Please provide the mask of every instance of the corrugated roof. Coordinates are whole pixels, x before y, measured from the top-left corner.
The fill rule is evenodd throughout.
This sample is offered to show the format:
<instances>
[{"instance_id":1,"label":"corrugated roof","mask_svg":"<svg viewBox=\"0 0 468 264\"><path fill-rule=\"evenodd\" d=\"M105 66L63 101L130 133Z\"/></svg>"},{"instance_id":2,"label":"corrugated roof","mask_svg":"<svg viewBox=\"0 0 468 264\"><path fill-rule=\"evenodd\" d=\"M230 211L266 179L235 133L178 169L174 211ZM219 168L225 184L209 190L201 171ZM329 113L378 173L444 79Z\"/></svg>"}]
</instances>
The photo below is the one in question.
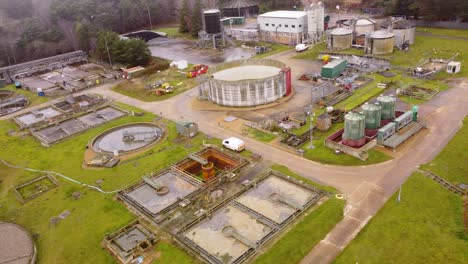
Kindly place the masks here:
<instances>
[{"instance_id":1,"label":"corrugated roof","mask_svg":"<svg viewBox=\"0 0 468 264\"><path fill-rule=\"evenodd\" d=\"M229 3L225 4L224 9L235 9L252 7L257 5L255 2L247 0L234 0L236 1L232 1Z\"/></svg>"},{"instance_id":2,"label":"corrugated roof","mask_svg":"<svg viewBox=\"0 0 468 264\"><path fill-rule=\"evenodd\" d=\"M264 17L283 18L299 18L305 16L306 16L307 13L303 11L286 11L280 10L282 11L275 11L269 12L259 15L260 17Z\"/></svg>"}]
</instances>

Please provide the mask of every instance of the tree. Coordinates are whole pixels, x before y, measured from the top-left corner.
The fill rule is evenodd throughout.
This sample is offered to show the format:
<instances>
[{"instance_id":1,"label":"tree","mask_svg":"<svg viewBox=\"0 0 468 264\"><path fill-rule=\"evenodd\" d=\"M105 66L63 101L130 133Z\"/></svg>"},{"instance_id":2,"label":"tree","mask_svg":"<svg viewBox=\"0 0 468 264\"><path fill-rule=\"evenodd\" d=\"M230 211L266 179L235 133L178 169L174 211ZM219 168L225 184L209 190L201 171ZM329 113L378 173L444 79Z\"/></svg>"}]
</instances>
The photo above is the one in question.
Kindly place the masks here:
<instances>
[{"instance_id":1,"label":"tree","mask_svg":"<svg viewBox=\"0 0 468 264\"><path fill-rule=\"evenodd\" d=\"M202 30L203 25L202 18L202 5L201 0L196 0L192 13L191 18L191 27L190 29L191 35L195 37L198 36L198 32Z\"/></svg>"},{"instance_id":2,"label":"tree","mask_svg":"<svg viewBox=\"0 0 468 264\"><path fill-rule=\"evenodd\" d=\"M181 10L180 8L179 17L179 32L184 33L186 33L190 31L189 24L188 25L189 11L189 7L188 0L183 0Z\"/></svg>"},{"instance_id":3,"label":"tree","mask_svg":"<svg viewBox=\"0 0 468 264\"><path fill-rule=\"evenodd\" d=\"M148 47L146 42L140 39L120 39L118 34L114 32L107 31L105 32L101 32L98 37L97 42L96 52L103 60L107 61L109 55L110 55L112 63L117 63L122 64L128 67L131 67L140 65L144 66L148 64L151 58L151 53Z\"/></svg>"}]
</instances>

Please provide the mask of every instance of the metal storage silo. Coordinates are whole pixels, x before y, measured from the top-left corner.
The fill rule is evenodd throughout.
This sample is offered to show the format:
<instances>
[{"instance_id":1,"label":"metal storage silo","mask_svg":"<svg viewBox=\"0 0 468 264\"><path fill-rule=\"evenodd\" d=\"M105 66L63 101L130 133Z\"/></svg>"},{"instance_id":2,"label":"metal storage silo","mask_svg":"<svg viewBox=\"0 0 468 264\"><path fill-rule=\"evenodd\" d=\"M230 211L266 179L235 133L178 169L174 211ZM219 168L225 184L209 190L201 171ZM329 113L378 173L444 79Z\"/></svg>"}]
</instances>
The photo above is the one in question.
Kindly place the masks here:
<instances>
[{"instance_id":1,"label":"metal storage silo","mask_svg":"<svg viewBox=\"0 0 468 264\"><path fill-rule=\"evenodd\" d=\"M370 33L369 37L366 37L366 52L369 53L377 55L392 53L393 52L394 44L395 37L394 34L385 30L381 30Z\"/></svg>"},{"instance_id":2,"label":"metal storage silo","mask_svg":"<svg viewBox=\"0 0 468 264\"><path fill-rule=\"evenodd\" d=\"M328 48L336 50L347 49L351 48L353 37L352 30L344 28L336 28L330 32L330 34L328 38Z\"/></svg>"},{"instance_id":3,"label":"metal storage silo","mask_svg":"<svg viewBox=\"0 0 468 264\"><path fill-rule=\"evenodd\" d=\"M381 121L381 106L378 104L373 104L365 103L362 107L363 113L364 111L365 121L365 128L368 129L376 129L380 127Z\"/></svg>"},{"instance_id":4,"label":"metal storage silo","mask_svg":"<svg viewBox=\"0 0 468 264\"><path fill-rule=\"evenodd\" d=\"M392 21L388 21L382 24L381 27L390 31L395 35L395 39L394 44L396 46L400 46L406 42L407 42L411 45L414 44L415 40L416 24L413 22L403 19L402 20ZM392 29L392 25L393 23L393 27Z\"/></svg>"},{"instance_id":5,"label":"metal storage silo","mask_svg":"<svg viewBox=\"0 0 468 264\"><path fill-rule=\"evenodd\" d=\"M377 98L377 100L381 107L381 119L384 120L393 120L395 117L395 110L396 98L392 96L388 96L382 95Z\"/></svg>"},{"instance_id":6,"label":"metal storage silo","mask_svg":"<svg viewBox=\"0 0 468 264\"><path fill-rule=\"evenodd\" d=\"M221 23L221 14L220 10L216 9L212 9L203 12L204 19L205 31L209 34L218 34L222 32Z\"/></svg>"},{"instance_id":7,"label":"metal storage silo","mask_svg":"<svg viewBox=\"0 0 468 264\"><path fill-rule=\"evenodd\" d=\"M345 115L345 125L343 137L343 144L354 147L358 147L364 145L366 141L365 140L365 119L364 115L352 112Z\"/></svg>"}]
</instances>

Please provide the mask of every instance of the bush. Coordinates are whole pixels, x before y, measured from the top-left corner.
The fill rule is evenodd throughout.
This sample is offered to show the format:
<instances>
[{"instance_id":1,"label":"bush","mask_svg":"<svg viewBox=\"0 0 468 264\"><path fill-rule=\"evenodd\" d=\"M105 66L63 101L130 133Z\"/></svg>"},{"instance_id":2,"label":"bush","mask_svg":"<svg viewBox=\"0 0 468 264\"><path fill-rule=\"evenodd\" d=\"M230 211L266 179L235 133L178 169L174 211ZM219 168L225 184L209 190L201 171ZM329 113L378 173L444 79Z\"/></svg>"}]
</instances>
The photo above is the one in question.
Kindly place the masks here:
<instances>
[{"instance_id":1,"label":"bush","mask_svg":"<svg viewBox=\"0 0 468 264\"><path fill-rule=\"evenodd\" d=\"M168 60L167 62L167 60L155 57L152 57L150 62L146 68L143 73L145 75L150 75L155 73L159 71L163 71L169 68L170 65Z\"/></svg>"}]
</instances>

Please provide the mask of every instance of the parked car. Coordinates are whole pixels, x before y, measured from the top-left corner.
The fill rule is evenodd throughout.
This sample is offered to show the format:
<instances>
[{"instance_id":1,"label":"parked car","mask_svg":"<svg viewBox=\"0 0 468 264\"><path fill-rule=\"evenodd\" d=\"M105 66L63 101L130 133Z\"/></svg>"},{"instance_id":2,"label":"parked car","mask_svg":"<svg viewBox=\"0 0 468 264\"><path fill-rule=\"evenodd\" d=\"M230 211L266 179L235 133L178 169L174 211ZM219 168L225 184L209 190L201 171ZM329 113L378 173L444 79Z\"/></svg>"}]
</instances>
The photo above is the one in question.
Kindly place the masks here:
<instances>
[{"instance_id":1,"label":"parked car","mask_svg":"<svg viewBox=\"0 0 468 264\"><path fill-rule=\"evenodd\" d=\"M301 44L296 45L295 50L296 48L296 52L301 52L307 50L309 47L309 45L303 43Z\"/></svg>"},{"instance_id":2,"label":"parked car","mask_svg":"<svg viewBox=\"0 0 468 264\"><path fill-rule=\"evenodd\" d=\"M231 138L224 139L222 143L223 146L229 149L239 152L243 151L245 148L245 143L243 140L233 137L229 137Z\"/></svg>"}]
</instances>

